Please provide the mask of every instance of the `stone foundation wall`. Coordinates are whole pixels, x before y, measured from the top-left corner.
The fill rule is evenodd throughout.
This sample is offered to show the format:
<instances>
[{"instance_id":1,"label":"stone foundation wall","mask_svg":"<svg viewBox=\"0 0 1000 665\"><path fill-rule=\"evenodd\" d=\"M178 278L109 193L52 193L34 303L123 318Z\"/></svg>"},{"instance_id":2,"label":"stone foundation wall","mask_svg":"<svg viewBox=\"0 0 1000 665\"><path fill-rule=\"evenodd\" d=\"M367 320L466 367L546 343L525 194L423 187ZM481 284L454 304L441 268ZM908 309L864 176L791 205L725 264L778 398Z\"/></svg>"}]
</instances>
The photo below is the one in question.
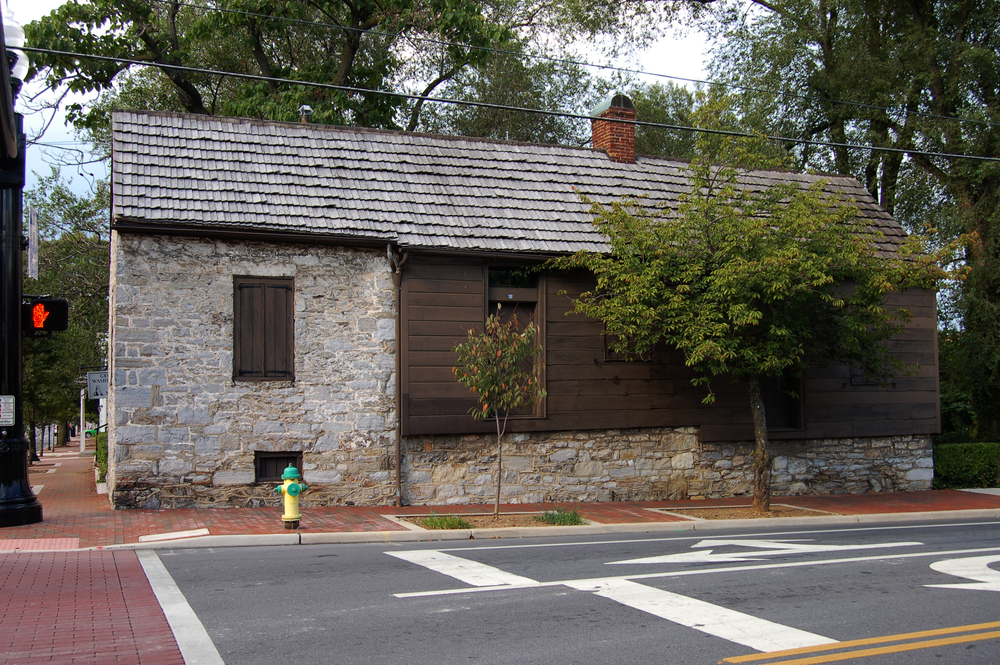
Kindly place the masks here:
<instances>
[{"instance_id":1,"label":"stone foundation wall","mask_svg":"<svg viewBox=\"0 0 1000 665\"><path fill-rule=\"evenodd\" d=\"M327 246L283 245L186 238L112 234L110 374L109 489L114 507L254 506L279 503L271 491L275 483L254 486L254 451L303 451L305 481L313 488L306 503L384 504L393 502L395 322L392 281L385 252ZM233 381L233 275L294 277L295 381Z\"/></svg>"},{"instance_id":2,"label":"stone foundation wall","mask_svg":"<svg viewBox=\"0 0 1000 665\"><path fill-rule=\"evenodd\" d=\"M609 501L632 501L743 496L752 494L752 443L720 445L699 443L697 428L659 428L638 430L616 430L513 435L504 445L504 475L500 498L506 503ZM930 489L934 471L930 436L891 437L772 442L773 472L772 492L776 495L852 493ZM407 503L434 505L491 503L496 492L496 442L477 436L410 437L404 440L403 495Z\"/></svg>"}]
</instances>

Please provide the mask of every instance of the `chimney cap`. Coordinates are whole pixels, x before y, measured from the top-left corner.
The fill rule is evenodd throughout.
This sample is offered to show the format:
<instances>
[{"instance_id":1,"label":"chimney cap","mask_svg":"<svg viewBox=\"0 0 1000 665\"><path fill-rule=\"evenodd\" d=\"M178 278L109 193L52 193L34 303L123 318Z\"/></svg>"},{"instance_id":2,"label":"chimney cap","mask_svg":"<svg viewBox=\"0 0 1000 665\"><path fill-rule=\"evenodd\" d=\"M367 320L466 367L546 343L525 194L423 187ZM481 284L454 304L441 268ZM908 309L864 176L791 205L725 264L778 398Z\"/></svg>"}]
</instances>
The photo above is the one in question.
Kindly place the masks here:
<instances>
[{"instance_id":1,"label":"chimney cap","mask_svg":"<svg viewBox=\"0 0 1000 665\"><path fill-rule=\"evenodd\" d=\"M590 113L591 117L598 117L610 109L615 108L627 110L634 110L634 106L632 101L627 95L621 94L616 94L599 103Z\"/></svg>"}]
</instances>

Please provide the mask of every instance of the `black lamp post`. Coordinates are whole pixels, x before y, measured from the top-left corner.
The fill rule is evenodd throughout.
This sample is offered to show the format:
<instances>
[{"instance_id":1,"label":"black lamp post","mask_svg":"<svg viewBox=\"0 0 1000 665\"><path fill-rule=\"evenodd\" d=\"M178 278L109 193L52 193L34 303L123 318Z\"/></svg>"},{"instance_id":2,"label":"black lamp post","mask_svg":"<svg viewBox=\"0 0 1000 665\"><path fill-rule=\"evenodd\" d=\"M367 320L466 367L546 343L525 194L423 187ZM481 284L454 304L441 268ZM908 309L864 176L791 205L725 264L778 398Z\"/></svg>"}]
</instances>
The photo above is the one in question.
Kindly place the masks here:
<instances>
[{"instance_id":1,"label":"black lamp post","mask_svg":"<svg viewBox=\"0 0 1000 665\"><path fill-rule=\"evenodd\" d=\"M22 231L22 196L25 177L23 118L14 112L13 104L27 70L27 56L18 48L24 45L23 30L8 12L5 27L0 22L0 48L6 56L8 67L0 66L0 127L3 139L0 143L0 528L42 522L42 507L31 489L28 474L28 443L23 434L21 301L22 297L22 254L24 242Z\"/></svg>"}]
</instances>

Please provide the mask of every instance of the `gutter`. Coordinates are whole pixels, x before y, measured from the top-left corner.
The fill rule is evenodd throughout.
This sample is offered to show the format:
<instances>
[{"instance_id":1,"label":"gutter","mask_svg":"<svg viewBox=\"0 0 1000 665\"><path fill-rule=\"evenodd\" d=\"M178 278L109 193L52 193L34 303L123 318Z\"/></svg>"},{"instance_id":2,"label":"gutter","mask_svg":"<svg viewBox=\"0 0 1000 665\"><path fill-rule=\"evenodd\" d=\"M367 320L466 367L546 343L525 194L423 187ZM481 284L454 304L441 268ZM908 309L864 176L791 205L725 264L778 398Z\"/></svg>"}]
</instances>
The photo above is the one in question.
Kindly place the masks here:
<instances>
[{"instance_id":1,"label":"gutter","mask_svg":"<svg viewBox=\"0 0 1000 665\"><path fill-rule=\"evenodd\" d=\"M395 294L394 304L395 314L395 378L396 382L395 397L396 422L395 433L395 506L402 507L401 486L401 430L402 426L401 405L401 392L402 388L401 377L401 269L407 262L409 258L409 253L404 253L400 256L390 244L385 247L392 272L392 277Z\"/></svg>"}]
</instances>

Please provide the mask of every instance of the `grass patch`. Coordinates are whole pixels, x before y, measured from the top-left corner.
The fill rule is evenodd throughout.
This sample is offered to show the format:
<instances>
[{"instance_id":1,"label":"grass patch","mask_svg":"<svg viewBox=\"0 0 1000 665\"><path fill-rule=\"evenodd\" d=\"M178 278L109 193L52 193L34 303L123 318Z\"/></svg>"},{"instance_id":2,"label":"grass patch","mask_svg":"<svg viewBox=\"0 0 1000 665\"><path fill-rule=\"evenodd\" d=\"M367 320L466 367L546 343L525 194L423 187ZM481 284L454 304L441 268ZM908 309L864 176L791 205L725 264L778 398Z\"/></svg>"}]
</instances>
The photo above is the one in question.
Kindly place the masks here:
<instances>
[{"instance_id":1,"label":"grass patch","mask_svg":"<svg viewBox=\"0 0 1000 665\"><path fill-rule=\"evenodd\" d=\"M953 443L934 447L934 478L933 485L935 489L956 488L954 489L993 487L1000 485L1000 443Z\"/></svg>"},{"instance_id":2,"label":"grass patch","mask_svg":"<svg viewBox=\"0 0 1000 665\"><path fill-rule=\"evenodd\" d=\"M582 525L586 523L574 508L571 512L561 508L551 511L547 511L541 515L536 516L534 519L548 524L564 526L569 525Z\"/></svg>"},{"instance_id":3,"label":"grass patch","mask_svg":"<svg viewBox=\"0 0 1000 665\"><path fill-rule=\"evenodd\" d=\"M471 529L472 525L466 520L456 515L430 515L420 520L420 523L424 528L437 530L448 529Z\"/></svg>"},{"instance_id":4,"label":"grass patch","mask_svg":"<svg viewBox=\"0 0 1000 665\"><path fill-rule=\"evenodd\" d=\"M99 471L99 477L97 482L105 482L108 468L108 436L107 432L100 432L97 436L95 455L95 464Z\"/></svg>"}]
</instances>

